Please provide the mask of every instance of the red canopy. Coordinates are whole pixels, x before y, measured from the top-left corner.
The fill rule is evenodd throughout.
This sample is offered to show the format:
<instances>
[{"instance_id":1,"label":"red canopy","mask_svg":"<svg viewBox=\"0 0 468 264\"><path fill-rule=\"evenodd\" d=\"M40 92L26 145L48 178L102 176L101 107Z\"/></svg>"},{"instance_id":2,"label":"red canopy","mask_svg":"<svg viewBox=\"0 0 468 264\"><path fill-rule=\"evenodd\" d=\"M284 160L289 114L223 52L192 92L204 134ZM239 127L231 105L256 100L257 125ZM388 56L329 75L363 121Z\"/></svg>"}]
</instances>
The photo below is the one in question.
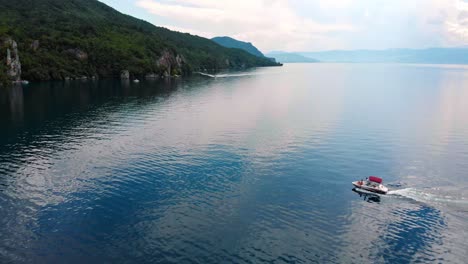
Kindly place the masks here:
<instances>
[{"instance_id":1,"label":"red canopy","mask_svg":"<svg viewBox=\"0 0 468 264\"><path fill-rule=\"evenodd\" d=\"M381 178L374 176L370 176L369 179L369 181L375 182L381 184L383 180Z\"/></svg>"}]
</instances>

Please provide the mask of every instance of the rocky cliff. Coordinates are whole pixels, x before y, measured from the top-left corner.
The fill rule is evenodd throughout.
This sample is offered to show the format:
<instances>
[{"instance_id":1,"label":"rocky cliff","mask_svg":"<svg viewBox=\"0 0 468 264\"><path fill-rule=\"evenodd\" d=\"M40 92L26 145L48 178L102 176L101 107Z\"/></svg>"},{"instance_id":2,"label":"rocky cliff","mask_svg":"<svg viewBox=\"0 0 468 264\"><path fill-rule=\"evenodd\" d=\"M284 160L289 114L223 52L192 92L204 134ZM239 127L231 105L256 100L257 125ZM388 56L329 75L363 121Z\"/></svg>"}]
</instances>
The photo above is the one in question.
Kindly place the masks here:
<instances>
[{"instance_id":1,"label":"rocky cliff","mask_svg":"<svg viewBox=\"0 0 468 264\"><path fill-rule=\"evenodd\" d=\"M149 72L145 74L145 79L153 79L161 77L166 77L177 76L189 73L190 71L189 67L183 55L177 54L173 52L168 50L164 50L160 56L154 59L155 64L156 66L155 71ZM120 79L129 79L133 76L135 76L135 73L130 71L126 69L123 69L120 74Z\"/></svg>"},{"instance_id":2,"label":"rocky cliff","mask_svg":"<svg viewBox=\"0 0 468 264\"><path fill-rule=\"evenodd\" d=\"M0 56L3 57L0 61L1 65L0 70L2 71L3 77L10 81L21 81L21 64L19 56L18 47L17 42L10 38L6 38L0 46Z\"/></svg>"},{"instance_id":3,"label":"rocky cliff","mask_svg":"<svg viewBox=\"0 0 468 264\"><path fill-rule=\"evenodd\" d=\"M186 61L184 57L183 56L179 54L175 55L174 53L167 50L163 50L161 57L157 60L157 66L158 66L160 70L160 74L165 77L167 77L177 75L181 75L184 71L184 65L186 65Z\"/></svg>"}]
</instances>

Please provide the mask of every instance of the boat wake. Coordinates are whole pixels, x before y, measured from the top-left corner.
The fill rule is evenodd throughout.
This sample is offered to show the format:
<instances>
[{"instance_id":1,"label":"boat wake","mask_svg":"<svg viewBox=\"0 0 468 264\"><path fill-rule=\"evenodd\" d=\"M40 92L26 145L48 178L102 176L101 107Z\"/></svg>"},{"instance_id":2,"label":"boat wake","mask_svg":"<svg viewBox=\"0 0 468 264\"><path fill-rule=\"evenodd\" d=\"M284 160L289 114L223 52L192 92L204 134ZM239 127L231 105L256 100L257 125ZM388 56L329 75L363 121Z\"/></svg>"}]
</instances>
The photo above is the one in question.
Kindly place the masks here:
<instances>
[{"instance_id":1,"label":"boat wake","mask_svg":"<svg viewBox=\"0 0 468 264\"><path fill-rule=\"evenodd\" d=\"M437 190L431 189L425 189L407 188L403 188L405 189L392 190L387 193L388 195L401 197L411 199L415 201L432 205L434 204L445 205L468 207L468 200L463 197L458 197L450 195L446 195L438 194Z\"/></svg>"},{"instance_id":2,"label":"boat wake","mask_svg":"<svg viewBox=\"0 0 468 264\"><path fill-rule=\"evenodd\" d=\"M195 72L196 74L200 74L200 75L212 78L220 78L237 77L248 76L261 75L258 73L246 73L228 74L211 74L200 72Z\"/></svg>"},{"instance_id":3,"label":"boat wake","mask_svg":"<svg viewBox=\"0 0 468 264\"><path fill-rule=\"evenodd\" d=\"M200 75L212 78L216 78L216 75L214 75L206 73L199 72L195 72L196 74L200 74Z\"/></svg>"}]
</instances>

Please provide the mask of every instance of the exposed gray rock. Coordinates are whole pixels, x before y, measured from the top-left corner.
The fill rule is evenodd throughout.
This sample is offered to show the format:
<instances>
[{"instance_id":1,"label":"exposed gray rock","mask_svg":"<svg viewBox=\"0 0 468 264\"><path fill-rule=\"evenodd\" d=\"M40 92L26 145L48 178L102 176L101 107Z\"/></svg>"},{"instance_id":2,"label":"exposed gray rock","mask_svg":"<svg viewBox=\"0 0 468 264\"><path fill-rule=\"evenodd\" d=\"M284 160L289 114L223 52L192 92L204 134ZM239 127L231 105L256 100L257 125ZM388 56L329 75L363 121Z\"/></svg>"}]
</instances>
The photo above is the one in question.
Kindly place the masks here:
<instances>
[{"instance_id":1,"label":"exposed gray rock","mask_svg":"<svg viewBox=\"0 0 468 264\"><path fill-rule=\"evenodd\" d=\"M130 74L128 70L122 70L120 76L121 79L130 79Z\"/></svg>"},{"instance_id":2,"label":"exposed gray rock","mask_svg":"<svg viewBox=\"0 0 468 264\"><path fill-rule=\"evenodd\" d=\"M176 57L177 66L180 67L185 63L185 59L182 55L178 54Z\"/></svg>"},{"instance_id":3,"label":"exposed gray rock","mask_svg":"<svg viewBox=\"0 0 468 264\"><path fill-rule=\"evenodd\" d=\"M34 51L37 51L39 47L40 43L39 44L39 40L34 40L31 45L31 49Z\"/></svg>"},{"instance_id":4,"label":"exposed gray rock","mask_svg":"<svg viewBox=\"0 0 468 264\"><path fill-rule=\"evenodd\" d=\"M164 50L161 55L161 57L157 60L157 64L159 68L163 70L163 76L165 77L169 77L173 74L176 74L182 71L181 69L182 67L186 62L185 58L181 55L175 55L171 52L167 50Z\"/></svg>"},{"instance_id":5,"label":"exposed gray rock","mask_svg":"<svg viewBox=\"0 0 468 264\"><path fill-rule=\"evenodd\" d=\"M16 42L10 38L9 38L3 43L6 47L7 55L6 61L7 69L7 76L11 79L16 82L21 80L21 63L19 58L19 54Z\"/></svg>"},{"instance_id":6,"label":"exposed gray rock","mask_svg":"<svg viewBox=\"0 0 468 264\"><path fill-rule=\"evenodd\" d=\"M77 59L81 61L87 60L88 58L88 54L85 52L77 48L73 49L70 49L66 50L67 53L72 55Z\"/></svg>"}]
</instances>

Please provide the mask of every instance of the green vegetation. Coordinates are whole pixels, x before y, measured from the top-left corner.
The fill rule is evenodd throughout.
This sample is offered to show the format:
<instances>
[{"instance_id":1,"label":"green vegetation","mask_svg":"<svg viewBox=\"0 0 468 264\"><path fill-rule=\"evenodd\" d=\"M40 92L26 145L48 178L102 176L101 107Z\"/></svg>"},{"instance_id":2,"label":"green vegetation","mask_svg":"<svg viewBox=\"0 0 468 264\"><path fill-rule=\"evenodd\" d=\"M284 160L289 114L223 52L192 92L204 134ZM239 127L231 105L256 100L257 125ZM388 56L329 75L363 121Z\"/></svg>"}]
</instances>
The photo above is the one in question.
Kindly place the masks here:
<instances>
[{"instance_id":1,"label":"green vegetation","mask_svg":"<svg viewBox=\"0 0 468 264\"><path fill-rule=\"evenodd\" d=\"M194 70L234 68L277 65L266 59L253 56L241 50L225 48L205 38L172 31L120 13L97 0L0 0L0 40L10 37L17 42L22 65L23 79L32 80L40 80L63 79L67 77L94 76L118 76L123 69L129 70L132 75L143 75L149 73L163 74L167 67L157 62L165 50L174 57L180 55L183 60L177 67L172 67L171 74L187 74ZM0 75L5 71L0 70ZM2 57L4 52L0 50Z\"/></svg>"},{"instance_id":2,"label":"green vegetation","mask_svg":"<svg viewBox=\"0 0 468 264\"><path fill-rule=\"evenodd\" d=\"M7 73L6 58L6 48L2 42L0 40L0 86L5 86L10 82L8 77L6 73ZM0 34L1 32L1 27L0 29Z\"/></svg>"}]
</instances>

